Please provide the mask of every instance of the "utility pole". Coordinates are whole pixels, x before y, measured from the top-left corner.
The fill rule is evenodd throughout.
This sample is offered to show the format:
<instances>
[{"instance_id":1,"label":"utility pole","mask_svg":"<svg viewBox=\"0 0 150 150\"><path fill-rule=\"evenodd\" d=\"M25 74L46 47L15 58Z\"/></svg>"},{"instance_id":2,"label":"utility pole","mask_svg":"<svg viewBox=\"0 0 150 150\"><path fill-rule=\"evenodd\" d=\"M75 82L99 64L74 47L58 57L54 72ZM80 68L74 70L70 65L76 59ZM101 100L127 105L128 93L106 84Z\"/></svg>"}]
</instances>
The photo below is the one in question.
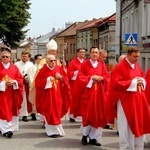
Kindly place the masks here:
<instances>
[{"instance_id":1,"label":"utility pole","mask_svg":"<svg viewBox=\"0 0 150 150\"><path fill-rule=\"evenodd\" d=\"M120 56L121 55L122 45L122 0L120 0L120 27L119 40L119 51L118 55Z\"/></svg>"}]
</instances>

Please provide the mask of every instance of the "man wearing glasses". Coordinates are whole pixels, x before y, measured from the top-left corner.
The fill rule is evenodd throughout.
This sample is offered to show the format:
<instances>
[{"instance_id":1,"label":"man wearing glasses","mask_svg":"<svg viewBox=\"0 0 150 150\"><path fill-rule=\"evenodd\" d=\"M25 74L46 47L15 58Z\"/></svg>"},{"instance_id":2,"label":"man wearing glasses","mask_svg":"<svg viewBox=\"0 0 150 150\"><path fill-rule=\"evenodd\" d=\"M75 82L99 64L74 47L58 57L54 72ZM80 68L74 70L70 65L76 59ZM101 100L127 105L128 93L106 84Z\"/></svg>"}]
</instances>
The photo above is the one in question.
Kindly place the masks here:
<instances>
[{"instance_id":1,"label":"man wearing glasses","mask_svg":"<svg viewBox=\"0 0 150 150\"><path fill-rule=\"evenodd\" d=\"M68 73L70 88L71 86L71 91L73 91L73 88L76 81L76 79L78 75L78 73L80 69L82 63L84 62L85 58L85 50L84 48L81 48L77 49L77 57L72 60L69 64L67 72ZM79 104L75 96L75 94L74 96L72 92L72 100L70 104L70 113L69 118L70 116L70 122L80 121L82 120L81 116L81 112L80 107L81 109L80 102Z\"/></svg>"},{"instance_id":2,"label":"man wearing glasses","mask_svg":"<svg viewBox=\"0 0 150 150\"><path fill-rule=\"evenodd\" d=\"M0 130L3 135L9 138L11 138L13 134L13 130L14 131L18 130L18 113L21 107L22 100L23 94L23 80L22 76L19 71L17 67L12 63L11 62L11 53L8 51L4 51L1 53L0 72Z\"/></svg>"},{"instance_id":3,"label":"man wearing glasses","mask_svg":"<svg viewBox=\"0 0 150 150\"><path fill-rule=\"evenodd\" d=\"M63 108L63 101L66 97L68 101L70 97L69 93L70 89L70 88L68 84L68 80L67 75L61 67L56 64L56 59L54 55L48 54L47 53L46 60L46 64L40 69L38 74L37 75L35 80L36 94L36 104L37 112L43 115L44 117L46 133L49 137L56 138L59 136L61 136L65 135L64 131L61 124L61 120ZM66 96L62 95L65 94L66 94Z\"/></svg>"}]
</instances>

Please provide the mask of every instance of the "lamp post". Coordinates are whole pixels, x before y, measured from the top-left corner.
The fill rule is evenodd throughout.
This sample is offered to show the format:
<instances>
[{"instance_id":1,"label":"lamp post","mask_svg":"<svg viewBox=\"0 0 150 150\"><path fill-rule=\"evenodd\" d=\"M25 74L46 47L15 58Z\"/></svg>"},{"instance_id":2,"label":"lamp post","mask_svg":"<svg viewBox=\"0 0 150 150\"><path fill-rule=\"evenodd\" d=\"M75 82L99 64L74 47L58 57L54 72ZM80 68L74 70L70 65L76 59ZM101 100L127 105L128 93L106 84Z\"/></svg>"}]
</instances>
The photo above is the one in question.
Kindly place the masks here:
<instances>
[{"instance_id":1,"label":"lamp post","mask_svg":"<svg viewBox=\"0 0 150 150\"><path fill-rule=\"evenodd\" d=\"M120 27L119 40L119 50L118 55L120 56L121 55L122 45L122 0L120 0Z\"/></svg>"},{"instance_id":2,"label":"lamp post","mask_svg":"<svg viewBox=\"0 0 150 150\"><path fill-rule=\"evenodd\" d=\"M67 60L66 59L66 55L67 43L64 43L63 54L63 61Z\"/></svg>"}]
</instances>

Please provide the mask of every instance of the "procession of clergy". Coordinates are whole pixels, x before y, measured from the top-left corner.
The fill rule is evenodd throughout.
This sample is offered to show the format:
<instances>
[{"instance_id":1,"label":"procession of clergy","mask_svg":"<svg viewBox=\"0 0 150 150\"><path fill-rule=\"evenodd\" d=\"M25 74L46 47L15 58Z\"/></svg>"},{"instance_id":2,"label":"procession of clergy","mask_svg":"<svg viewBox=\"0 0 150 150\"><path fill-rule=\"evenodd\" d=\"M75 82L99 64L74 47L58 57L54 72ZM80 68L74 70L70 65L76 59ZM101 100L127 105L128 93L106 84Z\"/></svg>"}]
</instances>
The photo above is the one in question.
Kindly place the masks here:
<instances>
[{"instance_id":1,"label":"procession of clergy","mask_svg":"<svg viewBox=\"0 0 150 150\"><path fill-rule=\"evenodd\" d=\"M72 122L79 121L82 123L80 129L82 134L81 143L84 145L92 144L91 145L101 146L102 136L102 129L109 124L115 124L117 119L117 129L119 133L119 141L120 149L139 150L144 150L144 135L150 133L150 69L148 69L146 75L145 75L137 62L140 56L140 50L136 47L128 47L127 54L120 57L120 59L111 73L108 72L105 62L107 55L107 51L101 50L94 46L89 49L89 58L85 59L85 49L81 48L77 49L77 57L72 60L67 67L64 59L61 63L57 58L57 45L56 41L52 39L46 44L47 53L44 59L41 54L34 55L34 63L29 61L31 56L29 52L25 51L21 52L21 60L13 64L11 61L11 51L5 50L1 52L0 73L0 131L2 135L8 138L12 138L13 132L19 130L19 116L21 116L23 121L28 122L28 116L30 115L32 120L37 120L36 113L40 114L40 120L44 125L47 136L53 138L61 137L65 135L61 122L61 119L67 114Z\"/></svg>"}]
</instances>

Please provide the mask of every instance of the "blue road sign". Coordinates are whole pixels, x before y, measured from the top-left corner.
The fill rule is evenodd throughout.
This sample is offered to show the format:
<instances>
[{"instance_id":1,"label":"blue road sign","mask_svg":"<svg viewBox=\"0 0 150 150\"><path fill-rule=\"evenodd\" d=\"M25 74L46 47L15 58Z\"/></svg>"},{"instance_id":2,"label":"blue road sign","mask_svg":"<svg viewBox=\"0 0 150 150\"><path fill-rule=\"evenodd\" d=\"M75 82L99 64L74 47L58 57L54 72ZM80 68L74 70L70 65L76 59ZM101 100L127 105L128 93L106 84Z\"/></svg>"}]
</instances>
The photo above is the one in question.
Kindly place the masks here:
<instances>
[{"instance_id":1,"label":"blue road sign","mask_svg":"<svg viewBox=\"0 0 150 150\"><path fill-rule=\"evenodd\" d=\"M125 39L124 39L126 47L127 46L137 46L137 39L138 35L135 33L133 34L125 34Z\"/></svg>"}]
</instances>

